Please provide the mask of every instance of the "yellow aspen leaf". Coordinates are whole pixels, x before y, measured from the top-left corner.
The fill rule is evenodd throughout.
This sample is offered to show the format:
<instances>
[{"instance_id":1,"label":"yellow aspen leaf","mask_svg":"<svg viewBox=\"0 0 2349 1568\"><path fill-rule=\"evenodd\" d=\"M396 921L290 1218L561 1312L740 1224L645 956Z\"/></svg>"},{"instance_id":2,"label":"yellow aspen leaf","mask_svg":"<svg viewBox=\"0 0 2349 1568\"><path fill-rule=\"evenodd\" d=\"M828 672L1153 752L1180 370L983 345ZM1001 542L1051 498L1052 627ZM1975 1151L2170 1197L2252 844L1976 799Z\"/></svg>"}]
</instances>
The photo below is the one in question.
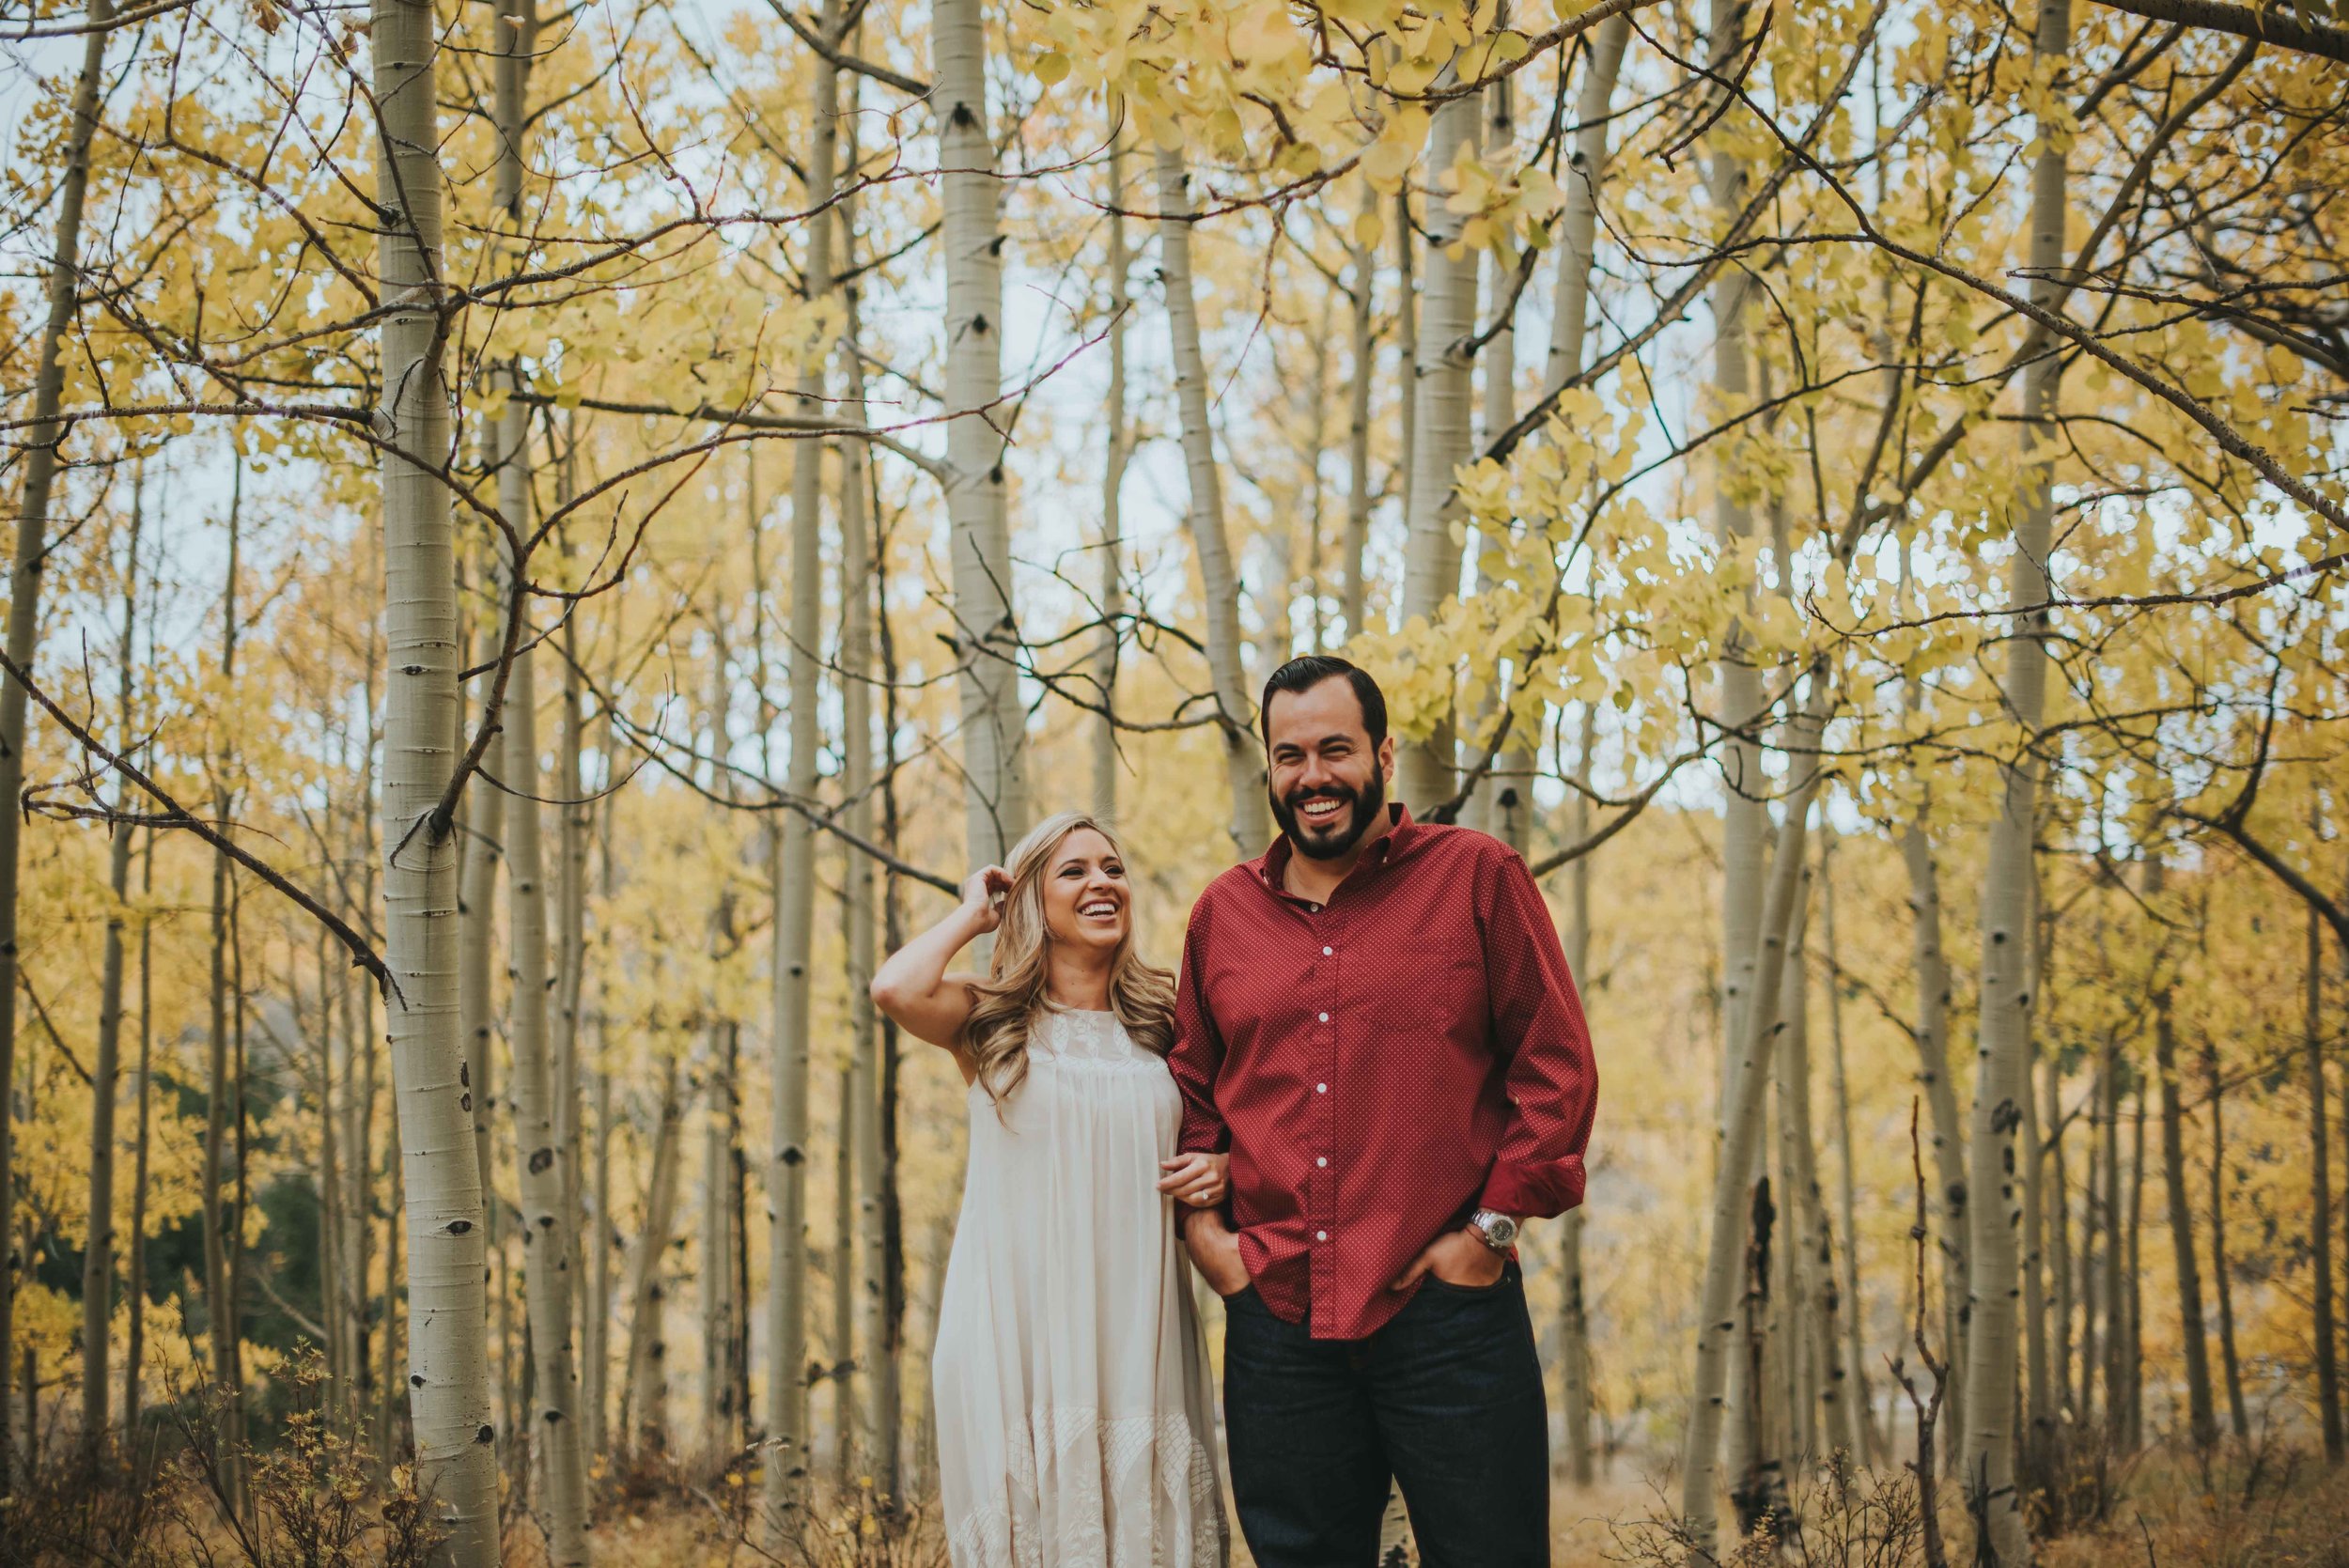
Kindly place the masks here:
<instances>
[{"instance_id":1,"label":"yellow aspen leaf","mask_svg":"<svg viewBox=\"0 0 2349 1568\"><path fill-rule=\"evenodd\" d=\"M1383 85L1387 91L1402 96L1415 96L1426 90L1441 68L1439 60L1412 58L1400 61L1392 67Z\"/></svg>"},{"instance_id":2,"label":"yellow aspen leaf","mask_svg":"<svg viewBox=\"0 0 2349 1568\"><path fill-rule=\"evenodd\" d=\"M1366 150L1361 159L1361 166L1366 176L1377 184L1388 185L1398 179L1409 169L1416 158L1416 149L1410 146L1383 136Z\"/></svg>"},{"instance_id":3,"label":"yellow aspen leaf","mask_svg":"<svg viewBox=\"0 0 2349 1568\"><path fill-rule=\"evenodd\" d=\"M1047 86L1055 85L1070 74L1071 63L1066 55L1056 51L1051 51L1039 55L1034 63L1033 73L1038 82Z\"/></svg>"}]
</instances>

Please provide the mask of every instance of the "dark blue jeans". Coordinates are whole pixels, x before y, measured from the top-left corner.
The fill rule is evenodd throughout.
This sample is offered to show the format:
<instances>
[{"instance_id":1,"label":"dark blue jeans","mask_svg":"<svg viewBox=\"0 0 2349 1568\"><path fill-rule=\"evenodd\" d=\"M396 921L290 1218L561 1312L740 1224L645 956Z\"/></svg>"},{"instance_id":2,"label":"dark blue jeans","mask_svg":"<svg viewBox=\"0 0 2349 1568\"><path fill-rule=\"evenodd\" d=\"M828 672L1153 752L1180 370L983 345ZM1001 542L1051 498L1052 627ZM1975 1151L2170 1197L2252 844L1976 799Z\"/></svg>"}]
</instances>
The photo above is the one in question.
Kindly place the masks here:
<instances>
[{"instance_id":1,"label":"dark blue jeans","mask_svg":"<svg viewBox=\"0 0 2349 1568\"><path fill-rule=\"evenodd\" d=\"M1395 1319L1363 1341L1322 1341L1274 1315L1252 1287L1227 1299L1224 1392L1229 1453L1239 1524L1259 1568L1372 1568L1391 1480L1400 1486L1424 1568L1543 1568L1549 1559L1548 1426L1543 1381L1518 1267L1512 1263L1497 1284L1482 1290L1447 1285L1430 1277Z\"/></svg>"}]
</instances>

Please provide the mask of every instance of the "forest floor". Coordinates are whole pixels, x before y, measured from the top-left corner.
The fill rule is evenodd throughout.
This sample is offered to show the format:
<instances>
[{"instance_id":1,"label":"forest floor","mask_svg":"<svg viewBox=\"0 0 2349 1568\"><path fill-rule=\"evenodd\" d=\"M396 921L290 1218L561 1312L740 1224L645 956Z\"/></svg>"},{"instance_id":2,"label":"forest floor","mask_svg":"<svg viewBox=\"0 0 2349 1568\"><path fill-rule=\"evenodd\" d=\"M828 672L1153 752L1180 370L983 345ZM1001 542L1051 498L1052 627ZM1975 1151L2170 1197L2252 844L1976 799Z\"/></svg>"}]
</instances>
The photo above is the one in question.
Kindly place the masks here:
<instances>
[{"instance_id":1,"label":"forest floor","mask_svg":"<svg viewBox=\"0 0 2349 1568\"><path fill-rule=\"evenodd\" d=\"M2123 1473L2103 1517L2037 1543L2039 1568L2349 1568L2349 1467L2331 1467L2305 1450L2272 1447L2253 1454L2231 1450L2205 1468L2163 1448L2148 1452ZM1913 1483L1905 1472L1888 1472L1859 1483L1840 1511L1821 1493L1805 1499L1806 1530L1777 1551L1739 1554L1730 1568L1757 1568L1772 1560L1795 1568L1921 1568L1926 1561L1912 1506ZM1560 1488L1553 1498L1553 1568L1680 1568L1681 1555L1662 1524L1676 1494L1650 1481L1614 1480L1588 1488ZM639 1509L607 1508L595 1543L597 1561L657 1568L766 1568L773 1561L724 1521L708 1494L687 1507L672 1498L646 1498ZM944 1568L946 1558L932 1514L905 1541L885 1543L840 1522L830 1531L830 1547L811 1556L811 1568ZM1947 1497L1942 1510L1945 1560L1952 1568L1972 1562L1971 1528L1957 1498ZM506 1554L507 1568L543 1568L540 1553L516 1540ZM1232 1568L1253 1568L1243 1544L1235 1541Z\"/></svg>"}]
</instances>

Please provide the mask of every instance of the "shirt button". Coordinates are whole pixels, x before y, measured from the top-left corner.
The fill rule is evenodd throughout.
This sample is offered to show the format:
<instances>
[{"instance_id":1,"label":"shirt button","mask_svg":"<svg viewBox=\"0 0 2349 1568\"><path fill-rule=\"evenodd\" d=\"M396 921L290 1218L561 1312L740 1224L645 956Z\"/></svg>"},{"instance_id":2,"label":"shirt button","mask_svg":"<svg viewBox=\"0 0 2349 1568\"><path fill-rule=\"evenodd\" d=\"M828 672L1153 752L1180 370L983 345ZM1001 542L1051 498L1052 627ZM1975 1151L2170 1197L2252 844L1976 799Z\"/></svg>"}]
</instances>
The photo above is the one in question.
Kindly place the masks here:
<instances>
[{"instance_id":1,"label":"shirt button","mask_svg":"<svg viewBox=\"0 0 2349 1568\"><path fill-rule=\"evenodd\" d=\"M1321 908L1321 905L1315 903L1309 903L1307 907L1310 912L1318 912Z\"/></svg>"},{"instance_id":2,"label":"shirt button","mask_svg":"<svg viewBox=\"0 0 2349 1568\"><path fill-rule=\"evenodd\" d=\"M1332 946L1326 946L1321 950L1324 956L1333 955L1334 950Z\"/></svg>"},{"instance_id":3,"label":"shirt button","mask_svg":"<svg viewBox=\"0 0 2349 1568\"><path fill-rule=\"evenodd\" d=\"M1316 1164L1318 1168L1326 1169L1329 1163L1327 1157L1317 1157Z\"/></svg>"},{"instance_id":4,"label":"shirt button","mask_svg":"<svg viewBox=\"0 0 2349 1568\"><path fill-rule=\"evenodd\" d=\"M1328 1238L1327 1231L1317 1231L1315 1234L1315 1238L1317 1242L1326 1242Z\"/></svg>"},{"instance_id":5,"label":"shirt button","mask_svg":"<svg viewBox=\"0 0 2349 1568\"><path fill-rule=\"evenodd\" d=\"M1326 1083L1316 1083L1316 1094L1327 1094L1327 1087Z\"/></svg>"},{"instance_id":6,"label":"shirt button","mask_svg":"<svg viewBox=\"0 0 2349 1568\"><path fill-rule=\"evenodd\" d=\"M1329 1014L1325 1012L1318 1013L1318 1021L1325 1023L1329 1021Z\"/></svg>"}]
</instances>

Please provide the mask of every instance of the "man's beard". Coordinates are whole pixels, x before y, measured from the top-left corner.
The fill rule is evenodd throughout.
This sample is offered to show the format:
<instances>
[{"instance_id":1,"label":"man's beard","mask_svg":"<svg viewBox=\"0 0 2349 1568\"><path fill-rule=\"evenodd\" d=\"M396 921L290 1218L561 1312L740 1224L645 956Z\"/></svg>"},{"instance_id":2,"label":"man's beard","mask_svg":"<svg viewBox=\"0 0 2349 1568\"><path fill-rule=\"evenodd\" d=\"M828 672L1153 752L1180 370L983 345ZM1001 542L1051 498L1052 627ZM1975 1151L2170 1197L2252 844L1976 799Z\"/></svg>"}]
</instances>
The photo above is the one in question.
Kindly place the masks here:
<instances>
[{"instance_id":1,"label":"man's beard","mask_svg":"<svg viewBox=\"0 0 2349 1568\"><path fill-rule=\"evenodd\" d=\"M1270 797L1270 807L1278 823L1299 853L1316 860L1338 860L1351 851L1368 831L1385 805L1383 778L1375 770L1366 790L1359 791L1340 786L1325 786L1297 792L1286 800ZM1306 801L1317 799L1335 799L1351 803L1351 809L1335 816L1336 826L1311 828L1301 820L1299 808Z\"/></svg>"}]
</instances>

